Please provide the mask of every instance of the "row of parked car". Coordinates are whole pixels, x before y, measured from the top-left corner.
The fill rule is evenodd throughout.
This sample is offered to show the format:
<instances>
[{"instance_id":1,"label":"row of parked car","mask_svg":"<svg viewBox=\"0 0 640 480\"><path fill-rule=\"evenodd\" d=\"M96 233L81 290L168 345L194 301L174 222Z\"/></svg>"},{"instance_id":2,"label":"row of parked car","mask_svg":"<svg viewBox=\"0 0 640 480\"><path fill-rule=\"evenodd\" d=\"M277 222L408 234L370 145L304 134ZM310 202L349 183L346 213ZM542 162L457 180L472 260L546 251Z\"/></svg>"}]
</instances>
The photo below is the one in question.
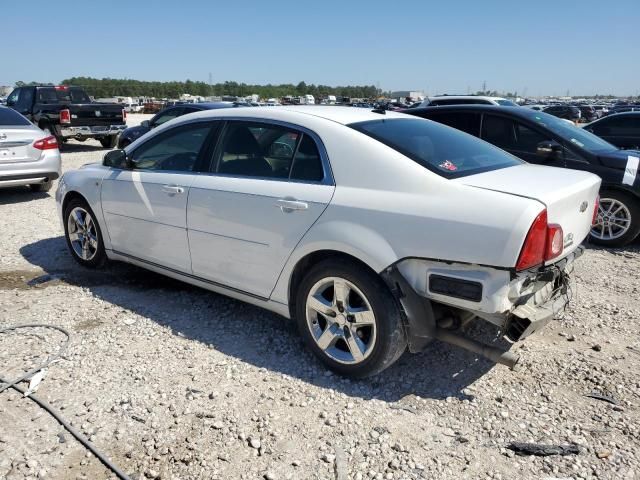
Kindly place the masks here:
<instances>
[{"instance_id":1,"label":"row of parked car","mask_svg":"<svg viewBox=\"0 0 640 480\"><path fill-rule=\"evenodd\" d=\"M56 200L70 254L80 265L96 269L110 260L125 261L273 311L297 321L303 339L318 358L337 373L359 378L386 369L407 349L417 353L435 337L513 367L519 358L466 337L460 327L474 320L495 324L511 341L520 341L544 326L568 302L569 279L589 233L594 241L613 246L629 243L640 231L638 152L619 149L588 131L540 111L496 105L448 105L414 108L401 113L388 110L329 106L241 107L230 104L197 104L170 107L136 129L122 129L119 148L107 152L102 163L67 172L59 179ZM30 185L45 185L60 174L57 129L45 133L14 110L0 108L0 182L23 182Z\"/></svg>"}]
</instances>

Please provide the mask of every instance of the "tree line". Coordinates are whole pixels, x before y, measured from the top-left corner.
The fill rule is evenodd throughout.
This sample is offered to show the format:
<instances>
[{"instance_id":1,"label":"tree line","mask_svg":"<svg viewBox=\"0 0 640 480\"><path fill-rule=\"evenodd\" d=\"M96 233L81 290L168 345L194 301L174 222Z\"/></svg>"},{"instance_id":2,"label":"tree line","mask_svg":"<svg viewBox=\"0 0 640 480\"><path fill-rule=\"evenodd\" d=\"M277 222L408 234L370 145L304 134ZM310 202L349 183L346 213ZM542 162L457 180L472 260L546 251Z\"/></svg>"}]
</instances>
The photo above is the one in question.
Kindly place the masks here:
<instances>
[{"instance_id":1,"label":"tree line","mask_svg":"<svg viewBox=\"0 0 640 480\"><path fill-rule=\"evenodd\" d=\"M79 86L83 87L87 93L95 98L103 98L119 96L167 98L177 98L183 93L200 96L238 96L243 97L256 94L265 99L270 98L281 98L288 95L295 96L310 94L317 98L321 98L331 95L359 98L374 98L379 96L382 92L373 85L363 86L333 86L309 84L302 81L297 84L257 85L227 81L222 83L210 84L204 82L187 80L183 82L177 81L163 82L105 78L100 79L89 77L73 77L62 80L61 84ZM39 84L36 82L17 82L15 86Z\"/></svg>"}]
</instances>

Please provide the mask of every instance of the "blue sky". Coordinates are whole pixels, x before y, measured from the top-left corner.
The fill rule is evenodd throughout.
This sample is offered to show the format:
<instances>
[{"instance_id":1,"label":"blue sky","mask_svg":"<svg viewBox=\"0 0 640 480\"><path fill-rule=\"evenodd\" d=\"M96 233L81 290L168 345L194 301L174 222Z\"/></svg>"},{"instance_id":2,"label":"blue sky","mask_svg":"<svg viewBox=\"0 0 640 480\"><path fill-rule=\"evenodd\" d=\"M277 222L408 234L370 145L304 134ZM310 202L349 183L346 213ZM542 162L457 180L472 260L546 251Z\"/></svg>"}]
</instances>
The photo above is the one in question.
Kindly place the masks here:
<instances>
[{"instance_id":1,"label":"blue sky","mask_svg":"<svg viewBox=\"0 0 640 480\"><path fill-rule=\"evenodd\" d=\"M530 95L611 93L640 95L640 0L598 1L541 0L515 1L350 1L261 1L223 2L180 0L133 1L117 0L90 2L58 0L54 2L28 1L28 19L5 12L0 30L3 47L0 56L0 85L10 85L19 80L55 82L73 76L132 78L144 80L208 80L210 72L214 82L229 80L250 83L318 83L332 85L377 84L385 90L421 89L429 93L462 93L479 90L485 80L487 88Z\"/></svg>"}]
</instances>

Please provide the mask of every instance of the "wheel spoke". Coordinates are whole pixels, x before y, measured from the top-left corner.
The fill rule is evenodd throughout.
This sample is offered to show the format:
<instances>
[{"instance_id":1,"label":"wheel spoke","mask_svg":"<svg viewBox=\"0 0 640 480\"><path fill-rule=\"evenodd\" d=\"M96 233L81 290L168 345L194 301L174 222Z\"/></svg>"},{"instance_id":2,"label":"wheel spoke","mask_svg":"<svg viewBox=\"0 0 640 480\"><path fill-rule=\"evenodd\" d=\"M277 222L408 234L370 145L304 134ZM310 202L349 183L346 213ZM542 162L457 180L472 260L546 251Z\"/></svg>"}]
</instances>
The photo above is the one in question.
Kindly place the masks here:
<instances>
[{"instance_id":1,"label":"wheel spoke","mask_svg":"<svg viewBox=\"0 0 640 480\"><path fill-rule=\"evenodd\" d=\"M321 314L325 316L332 317L336 315L330 302L320 295L315 295L308 298L308 307Z\"/></svg>"},{"instance_id":2,"label":"wheel spoke","mask_svg":"<svg viewBox=\"0 0 640 480\"><path fill-rule=\"evenodd\" d=\"M361 308L359 309L350 309L348 313L354 317L354 321L351 323L352 327L356 327L370 326L375 324L375 319L372 311L366 308Z\"/></svg>"},{"instance_id":3,"label":"wheel spoke","mask_svg":"<svg viewBox=\"0 0 640 480\"><path fill-rule=\"evenodd\" d=\"M364 358L364 354L366 350L366 346L357 336L353 330L351 330L351 334L346 338L346 342L350 352L356 362L360 361Z\"/></svg>"},{"instance_id":4,"label":"wheel spoke","mask_svg":"<svg viewBox=\"0 0 640 480\"><path fill-rule=\"evenodd\" d=\"M333 325L328 325L322 334L318 337L316 341L319 347L323 350L325 350L333 345L336 341L338 337L337 337L332 329Z\"/></svg>"},{"instance_id":5,"label":"wheel spoke","mask_svg":"<svg viewBox=\"0 0 640 480\"><path fill-rule=\"evenodd\" d=\"M347 301L349 294L350 289L348 285L344 281L340 280L336 280L334 283L334 304L336 305L341 304L345 307L347 307Z\"/></svg>"},{"instance_id":6,"label":"wheel spoke","mask_svg":"<svg viewBox=\"0 0 640 480\"><path fill-rule=\"evenodd\" d=\"M80 210L75 210L74 214L74 218L73 218L75 223L78 228L82 228L84 225L84 221L81 215Z\"/></svg>"},{"instance_id":7,"label":"wheel spoke","mask_svg":"<svg viewBox=\"0 0 640 480\"><path fill-rule=\"evenodd\" d=\"M69 235L69 241L71 242L75 242L80 241L80 238L78 233L76 232L70 232Z\"/></svg>"}]
</instances>

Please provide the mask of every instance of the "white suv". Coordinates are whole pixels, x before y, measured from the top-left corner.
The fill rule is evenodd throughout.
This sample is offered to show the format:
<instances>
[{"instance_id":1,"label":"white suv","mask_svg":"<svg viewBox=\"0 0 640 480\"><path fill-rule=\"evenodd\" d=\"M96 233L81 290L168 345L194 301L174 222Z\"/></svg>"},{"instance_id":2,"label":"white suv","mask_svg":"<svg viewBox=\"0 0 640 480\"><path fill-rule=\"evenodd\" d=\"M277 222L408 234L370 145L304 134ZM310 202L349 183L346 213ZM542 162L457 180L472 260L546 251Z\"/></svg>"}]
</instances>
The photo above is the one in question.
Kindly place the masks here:
<instances>
[{"instance_id":1,"label":"white suv","mask_svg":"<svg viewBox=\"0 0 640 480\"><path fill-rule=\"evenodd\" d=\"M421 103L420 107L432 106L474 104L505 106L513 107L518 105L510 100L500 97L481 96L471 95L462 96L442 95L443 96L438 96L427 98Z\"/></svg>"}]
</instances>

